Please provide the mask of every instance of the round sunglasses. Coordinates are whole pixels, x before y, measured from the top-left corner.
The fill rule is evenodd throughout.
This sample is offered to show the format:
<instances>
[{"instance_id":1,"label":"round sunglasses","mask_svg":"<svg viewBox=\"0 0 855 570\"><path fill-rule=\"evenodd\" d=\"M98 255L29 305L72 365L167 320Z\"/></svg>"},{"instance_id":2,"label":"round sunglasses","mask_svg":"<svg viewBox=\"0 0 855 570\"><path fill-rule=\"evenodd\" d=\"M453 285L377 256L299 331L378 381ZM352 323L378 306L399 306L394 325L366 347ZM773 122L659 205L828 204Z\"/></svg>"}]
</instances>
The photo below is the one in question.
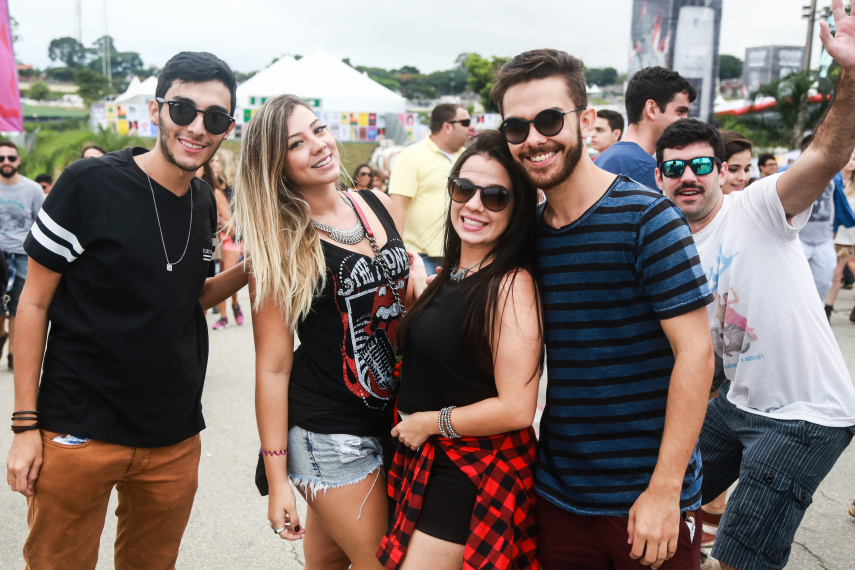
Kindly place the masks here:
<instances>
[{"instance_id":1,"label":"round sunglasses","mask_svg":"<svg viewBox=\"0 0 855 570\"><path fill-rule=\"evenodd\" d=\"M682 176L687 165L695 175L701 176L709 174L712 172L714 166L721 168L721 160L714 157L698 157L688 161L680 160L674 160L664 161L659 164L659 169L663 177L668 178L678 178Z\"/></svg>"},{"instance_id":2,"label":"round sunglasses","mask_svg":"<svg viewBox=\"0 0 855 570\"><path fill-rule=\"evenodd\" d=\"M191 124L195 120L198 113L203 113L203 123L206 130L213 135L219 135L225 133L231 124L236 120L223 111L205 111L199 110L189 103L182 101L170 101L157 97L156 102L163 104L167 104L169 108L169 116L174 123L179 126L186 126Z\"/></svg>"},{"instance_id":3,"label":"round sunglasses","mask_svg":"<svg viewBox=\"0 0 855 570\"><path fill-rule=\"evenodd\" d=\"M472 198L477 191L480 191L480 200L484 207L493 212L499 212L507 208L513 196L512 192L501 186L496 185L492 185L484 187L476 185L467 179L456 177L448 177L450 197L454 201L460 203L466 203Z\"/></svg>"},{"instance_id":4,"label":"round sunglasses","mask_svg":"<svg viewBox=\"0 0 855 570\"><path fill-rule=\"evenodd\" d=\"M564 116L568 114L580 111L584 111L587 107L580 107L569 111L563 112L557 109L547 109L540 112L531 120L526 120L519 118L510 118L504 121L499 128L499 130L509 144L522 144L528 137L532 123L537 132L546 137L551 137L560 133L564 125Z\"/></svg>"}]
</instances>

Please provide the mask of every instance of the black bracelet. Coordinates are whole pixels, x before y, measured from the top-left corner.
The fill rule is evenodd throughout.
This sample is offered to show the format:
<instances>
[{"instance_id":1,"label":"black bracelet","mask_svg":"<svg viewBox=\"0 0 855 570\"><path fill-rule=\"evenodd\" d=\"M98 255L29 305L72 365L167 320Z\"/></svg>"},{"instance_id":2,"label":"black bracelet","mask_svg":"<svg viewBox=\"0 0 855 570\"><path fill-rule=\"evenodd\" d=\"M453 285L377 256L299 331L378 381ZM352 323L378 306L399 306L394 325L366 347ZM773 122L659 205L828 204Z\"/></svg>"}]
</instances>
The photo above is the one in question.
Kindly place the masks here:
<instances>
[{"instance_id":1,"label":"black bracelet","mask_svg":"<svg viewBox=\"0 0 855 570\"><path fill-rule=\"evenodd\" d=\"M28 415L26 414L38 415L38 411L17 411L12 413L13 416L20 415Z\"/></svg>"},{"instance_id":2,"label":"black bracelet","mask_svg":"<svg viewBox=\"0 0 855 570\"><path fill-rule=\"evenodd\" d=\"M21 433L28 431L36 430L40 428L40 422L36 421L35 423L27 426L12 426L11 429L15 435Z\"/></svg>"}]
</instances>

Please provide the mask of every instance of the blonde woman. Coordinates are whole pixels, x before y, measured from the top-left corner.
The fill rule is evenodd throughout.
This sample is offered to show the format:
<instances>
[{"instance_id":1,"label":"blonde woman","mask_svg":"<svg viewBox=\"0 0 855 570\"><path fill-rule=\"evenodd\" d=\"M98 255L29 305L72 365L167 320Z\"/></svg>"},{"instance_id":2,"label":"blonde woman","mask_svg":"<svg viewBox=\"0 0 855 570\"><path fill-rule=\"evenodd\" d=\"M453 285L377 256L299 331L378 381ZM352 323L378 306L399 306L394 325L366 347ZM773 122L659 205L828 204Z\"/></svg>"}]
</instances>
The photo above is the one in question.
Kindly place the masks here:
<instances>
[{"instance_id":1,"label":"blonde woman","mask_svg":"<svg viewBox=\"0 0 855 570\"><path fill-rule=\"evenodd\" d=\"M219 240L221 253L222 272L227 270L239 263L240 249L240 243L235 237L233 227L230 226L231 216L230 204L237 170L237 162L231 150L220 148L210 161L210 165L214 175L216 183L212 186L216 198L220 228L224 230L231 227L231 231L221 231ZM225 300L217 306L221 317L213 326L213 330L221 330L229 326ZM244 319L238 300L238 296L236 292L232 297L232 305L235 321L238 325L243 325Z\"/></svg>"},{"instance_id":2,"label":"blonde woman","mask_svg":"<svg viewBox=\"0 0 855 570\"><path fill-rule=\"evenodd\" d=\"M345 194L339 190L340 161L334 138L304 102L290 94L268 100L246 129L234 196L236 231L244 238L246 254L251 261L250 291L256 352L256 415L261 442L259 488L269 487L268 518L277 535L287 540L305 539L306 569L380 569L375 553L389 524L380 440L390 431L396 385L394 339L402 314L409 273L408 258L387 196L374 191ZM307 520L299 521L291 480L308 502ZM299 335L301 345L294 351L294 334Z\"/></svg>"}]
</instances>

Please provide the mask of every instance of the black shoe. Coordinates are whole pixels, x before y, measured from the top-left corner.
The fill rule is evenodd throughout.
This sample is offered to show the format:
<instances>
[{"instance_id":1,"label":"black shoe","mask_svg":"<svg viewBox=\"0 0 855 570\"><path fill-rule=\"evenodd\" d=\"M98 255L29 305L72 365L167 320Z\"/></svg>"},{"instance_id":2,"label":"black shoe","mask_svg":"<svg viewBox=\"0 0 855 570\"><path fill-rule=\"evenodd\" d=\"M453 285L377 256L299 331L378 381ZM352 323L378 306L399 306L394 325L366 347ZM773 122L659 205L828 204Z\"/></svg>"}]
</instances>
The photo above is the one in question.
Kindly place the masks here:
<instances>
[{"instance_id":1,"label":"black shoe","mask_svg":"<svg viewBox=\"0 0 855 570\"><path fill-rule=\"evenodd\" d=\"M11 353L7 355L8 367L9 370L13 370L13 353L12 355Z\"/></svg>"},{"instance_id":2,"label":"black shoe","mask_svg":"<svg viewBox=\"0 0 855 570\"><path fill-rule=\"evenodd\" d=\"M853 309L849 316L849 320L852 322L855 322L855 307L853 307Z\"/></svg>"},{"instance_id":3,"label":"black shoe","mask_svg":"<svg viewBox=\"0 0 855 570\"><path fill-rule=\"evenodd\" d=\"M220 313L219 309L217 305L215 305L212 309L212 313L214 314L218 314Z\"/></svg>"},{"instance_id":4,"label":"black shoe","mask_svg":"<svg viewBox=\"0 0 855 570\"><path fill-rule=\"evenodd\" d=\"M831 315L832 314L834 307L831 305L827 305L826 303L825 307L825 311L827 318L830 323Z\"/></svg>"},{"instance_id":5,"label":"black shoe","mask_svg":"<svg viewBox=\"0 0 855 570\"><path fill-rule=\"evenodd\" d=\"M0 336L0 353L2 353L2 350L8 338L8 334L9 333L5 332Z\"/></svg>"}]
</instances>

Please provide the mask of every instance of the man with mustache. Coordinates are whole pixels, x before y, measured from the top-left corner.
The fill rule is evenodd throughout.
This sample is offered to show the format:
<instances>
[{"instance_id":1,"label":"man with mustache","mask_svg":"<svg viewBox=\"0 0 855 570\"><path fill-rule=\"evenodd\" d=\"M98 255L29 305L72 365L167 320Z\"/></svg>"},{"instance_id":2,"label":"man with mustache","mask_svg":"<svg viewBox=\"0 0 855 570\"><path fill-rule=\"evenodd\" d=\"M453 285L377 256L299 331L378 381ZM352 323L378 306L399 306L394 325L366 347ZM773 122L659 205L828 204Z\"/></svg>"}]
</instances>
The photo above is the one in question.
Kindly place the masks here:
<instances>
[{"instance_id":1,"label":"man with mustache","mask_svg":"<svg viewBox=\"0 0 855 570\"><path fill-rule=\"evenodd\" d=\"M701 465L696 443L701 428L713 372L713 350L708 331L705 307L712 300L686 221L678 209L662 195L625 176L612 174L595 166L584 150L584 140L595 126L597 113L588 106L582 61L555 49L542 49L518 54L499 71L491 95L504 117L501 129L524 175L548 196L538 233L539 266L544 292L544 317L548 364L547 399L540 432L540 459L537 471L538 559L544 569L622 569L698 567L701 532L694 515L700 508Z\"/></svg>"},{"instance_id":2,"label":"man with mustache","mask_svg":"<svg viewBox=\"0 0 855 570\"><path fill-rule=\"evenodd\" d=\"M715 127L687 118L668 127L657 143L657 179L663 192L679 206L688 220L717 304L708 307L711 333L726 378L717 397L709 403L699 444L705 467L701 494L706 498L717 497L738 480L719 525L711 556L726 570L779 569L786 566L792 542L814 492L850 442L855 424L855 392L845 362L817 298L811 270L799 244L799 232L811 217L812 205L850 158L855 139L855 17L847 16L841 0L833 1L836 35L832 37L827 23L821 22L820 39L842 70L828 112L815 131L815 139L785 173L768 176L740 191L724 195L721 188L727 173L721 136Z\"/></svg>"}]
</instances>

